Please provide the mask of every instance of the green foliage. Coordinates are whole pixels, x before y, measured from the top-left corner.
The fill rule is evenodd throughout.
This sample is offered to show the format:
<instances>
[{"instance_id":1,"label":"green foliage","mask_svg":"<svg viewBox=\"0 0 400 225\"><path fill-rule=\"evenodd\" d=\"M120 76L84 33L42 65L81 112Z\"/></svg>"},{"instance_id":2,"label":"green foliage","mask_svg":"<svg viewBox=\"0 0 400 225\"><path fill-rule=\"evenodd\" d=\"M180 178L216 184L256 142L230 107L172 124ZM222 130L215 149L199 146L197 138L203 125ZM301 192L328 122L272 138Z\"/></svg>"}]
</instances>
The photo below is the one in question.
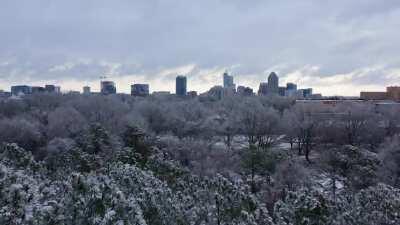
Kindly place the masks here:
<instances>
[{"instance_id":1,"label":"green foliage","mask_svg":"<svg viewBox=\"0 0 400 225\"><path fill-rule=\"evenodd\" d=\"M271 151L251 144L249 149L244 150L241 157L241 165L243 170L245 174L250 175L252 191L253 193L257 191L255 179L257 175L263 176L267 175L268 176L274 172L276 167L277 161L277 156Z\"/></svg>"},{"instance_id":2,"label":"green foliage","mask_svg":"<svg viewBox=\"0 0 400 225\"><path fill-rule=\"evenodd\" d=\"M330 149L328 155L324 161L325 165L330 167L330 170L346 178L347 187L352 189L359 190L370 186L376 184L377 180L377 174L380 162L377 156L373 153L367 150L352 146L349 145L338 148Z\"/></svg>"},{"instance_id":3,"label":"green foliage","mask_svg":"<svg viewBox=\"0 0 400 225\"><path fill-rule=\"evenodd\" d=\"M111 151L111 139L109 134L105 128L100 124L96 123L94 123L89 126L89 128L83 135L78 142L79 146L81 147L83 151L88 153L91 154L96 154L101 152L106 153Z\"/></svg>"},{"instance_id":4,"label":"green foliage","mask_svg":"<svg viewBox=\"0 0 400 225\"><path fill-rule=\"evenodd\" d=\"M272 174L275 170L277 162L277 157L272 151L257 147L258 146L252 145L251 145L249 149L245 150L242 155L242 166L246 173L250 174L255 173L253 174L263 175Z\"/></svg>"},{"instance_id":5,"label":"green foliage","mask_svg":"<svg viewBox=\"0 0 400 225\"><path fill-rule=\"evenodd\" d=\"M122 135L122 139L123 141L125 146L130 148L134 153L134 157L135 157L137 162L139 162L141 166L145 166L151 153L151 149L146 143L146 134L138 127L130 125L128 125Z\"/></svg>"}]
</instances>

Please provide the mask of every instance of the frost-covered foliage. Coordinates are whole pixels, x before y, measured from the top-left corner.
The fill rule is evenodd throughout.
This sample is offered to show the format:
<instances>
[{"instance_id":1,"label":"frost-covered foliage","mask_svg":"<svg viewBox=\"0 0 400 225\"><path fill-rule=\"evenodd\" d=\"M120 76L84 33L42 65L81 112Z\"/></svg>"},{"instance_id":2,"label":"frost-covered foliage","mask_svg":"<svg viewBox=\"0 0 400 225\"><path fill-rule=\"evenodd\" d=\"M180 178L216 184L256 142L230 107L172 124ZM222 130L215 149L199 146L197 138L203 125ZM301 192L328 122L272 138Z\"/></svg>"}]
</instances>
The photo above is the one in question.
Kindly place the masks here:
<instances>
[{"instance_id":1,"label":"frost-covered foliage","mask_svg":"<svg viewBox=\"0 0 400 225\"><path fill-rule=\"evenodd\" d=\"M386 224L399 224L400 179L399 134L399 108L381 110L366 103L345 103L334 106L309 105L274 97L249 97L231 96L218 101L205 98L150 97L140 98L123 95L102 96L98 95L44 95L27 96L23 99L0 101L0 224L55 225L91 225L126 224L145 225L306 225L329 224L333 225Z\"/></svg>"},{"instance_id":2,"label":"frost-covered foliage","mask_svg":"<svg viewBox=\"0 0 400 225\"><path fill-rule=\"evenodd\" d=\"M383 147L382 151L379 154L379 158L380 158L382 162L382 166L380 170L380 172L381 180L388 184L389 184L395 187L400 188L400 136L398 136L391 139L387 140Z\"/></svg>"},{"instance_id":3,"label":"frost-covered foliage","mask_svg":"<svg viewBox=\"0 0 400 225\"><path fill-rule=\"evenodd\" d=\"M380 184L361 191L354 196L350 196L343 200L336 208L337 212L334 213L338 215L334 220L336 225L357 225L361 224L376 225L380 225L384 224L389 225L393 225L400 224L400 190L384 184Z\"/></svg>"},{"instance_id":4,"label":"frost-covered foliage","mask_svg":"<svg viewBox=\"0 0 400 225\"><path fill-rule=\"evenodd\" d=\"M250 194L246 185L235 184L220 176L213 179L204 179L194 176L178 167L173 161L165 162L156 155L151 158L148 170L144 170L134 165L116 161L111 163L108 167L101 167L90 172L78 172L80 168L73 168L69 171L64 171L63 166L57 167L64 176L54 177L46 175L48 171L40 162L36 162L30 153L15 145L7 145L2 147L0 165L0 220L1 224L169 224L234 224L271 224L272 221L263 204ZM76 152L73 154L88 154L84 152Z\"/></svg>"},{"instance_id":5,"label":"frost-covered foliage","mask_svg":"<svg viewBox=\"0 0 400 225\"><path fill-rule=\"evenodd\" d=\"M274 215L278 224L287 225L323 225L328 223L329 214L329 210L327 201L324 196L317 192L310 190L304 189L297 192L289 192L285 199L275 204Z\"/></svg>"}]
</instances>

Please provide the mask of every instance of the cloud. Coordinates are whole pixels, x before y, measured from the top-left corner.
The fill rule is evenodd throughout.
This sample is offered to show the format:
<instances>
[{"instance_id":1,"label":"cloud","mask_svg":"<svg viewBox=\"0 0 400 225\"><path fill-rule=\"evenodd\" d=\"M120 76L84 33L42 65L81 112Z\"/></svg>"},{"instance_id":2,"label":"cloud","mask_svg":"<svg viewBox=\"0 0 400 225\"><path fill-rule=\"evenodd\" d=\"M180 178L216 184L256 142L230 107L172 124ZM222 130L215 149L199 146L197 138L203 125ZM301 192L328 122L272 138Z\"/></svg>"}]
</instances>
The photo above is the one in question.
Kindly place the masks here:
<instances>
[{"instance_id":1,"label":"cloud","mask_svg":"<svg viewBox=\"0 0 400 225\"><path fill-rule=\"evenodd\" d=\"M400 67L399 47L400 4L399 0L352 0L321 1L317 0L293 1L289 0L276 1L268 0L241 1L215 0L194 1L172 0L168 1L152 0L118 0L114 1L98 0L63 0L59 1L43 0L34 1L22 0L4 0L0 9L0 62L0 88L8 90L8 84L40 82L68 83L68 87L79 90L81 82L97 84L99 76L106 74L116 80L149 82L155 88L174 90L174 76L180 73L189 75L192 87L197 90L205 90L221 81L219 74L227 69L234 73L236 82L258 88L258 83L265 80L270 71L277 71L283 79L294 80L304 86L314 85L326 94L335 93L344 85L353 84L350 92L354 95L369 84L384 85L399 82L397 75Z\"/></svg>"}]
</instances>

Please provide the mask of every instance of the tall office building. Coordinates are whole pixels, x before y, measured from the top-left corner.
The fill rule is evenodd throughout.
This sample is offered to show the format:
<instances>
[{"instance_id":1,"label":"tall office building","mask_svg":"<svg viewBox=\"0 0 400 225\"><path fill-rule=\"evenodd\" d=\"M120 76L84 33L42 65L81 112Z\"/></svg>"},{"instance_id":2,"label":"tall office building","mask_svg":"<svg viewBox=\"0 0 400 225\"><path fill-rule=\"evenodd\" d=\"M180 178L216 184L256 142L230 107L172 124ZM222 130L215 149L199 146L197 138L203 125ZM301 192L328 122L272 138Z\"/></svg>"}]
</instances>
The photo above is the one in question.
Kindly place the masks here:
<instances>
[{"instance_id":1,"label":"tall office building","mask_svg":"<svg viewBox=\"0 0 400 225\"><path fill-rule=\"evenodd\" d=\"M116 87L114 82L112 81L101 81L101 92L103 95L116 94Z\"/></svg>"},{"instance_id":2,"label":"tall office building","mask_svg":"<svg viewBox=\"0 0 400 225\"><path fill-rule=\"evenodd\" d=\"M182 76L180 75L176 77L176 95L181 96L186 96L187 94L187 80L186 76Z\"/></svg>"},{"instance_id":3,"label":"tall office building","mask_svg":"<svg viewBox=\"0 0 400 225\"><path fill-rule=\"evenodd\" d=\"M297 85L293 83L287 83L285 94L286 97L296 97L297 95Z\"/></svg>"},{"instance_id":4,"label":"tall office building","mask_svg":"<svg viewBox=\"0 0 400 225\"><path fill-rule=\"evenodd\" d=\"M313 94L313 89L311 88L306 88L308 89L304 89L303 92L303 96L304 98L308 98L312 96Z\"/></svg>"},{"instance_id":5,"label":"tall office building","mask_svg":"<svg viewBox=\"0 0 400 225\"><path fill-rule=\"evenodd\" d=\"M235 88L235 85L233 80L233 76L229 75L228 72L225 72L223 75L223 87L226 88Z\"/></svg>"},{"instance_id":6,"label":"tall office building","mask_svg":"<svg viewBox=\"0 0 400 225\"><path fill-rule=\"evenodd\" d=\"M150 95L149 94L149 85L147 84L133 84L135 85L131 85L131 95L134 96L142 96L142 97Z\"/></svg>"},{"instance_id":7,"label":"tall office building","mask_svg":"<svg viewBox=\"0 0 400 225\"><path fill-rule=\"evenodd\" d=\"M83 94L87 95L91 93L91 88L88 86L84 86L83 89Z\"/></svg>"},{"instance_id":8,"label":"tall office building","mask_svg":"<svg viewBox=\"0 0 400 225\"><path fill-rule=\"evenodd\" d=\"M279 79L276 73L274 72L273 72L269 75L268 80L268 94L277 94L275 95L279 94Z\"/></svg>"}]
</instances>

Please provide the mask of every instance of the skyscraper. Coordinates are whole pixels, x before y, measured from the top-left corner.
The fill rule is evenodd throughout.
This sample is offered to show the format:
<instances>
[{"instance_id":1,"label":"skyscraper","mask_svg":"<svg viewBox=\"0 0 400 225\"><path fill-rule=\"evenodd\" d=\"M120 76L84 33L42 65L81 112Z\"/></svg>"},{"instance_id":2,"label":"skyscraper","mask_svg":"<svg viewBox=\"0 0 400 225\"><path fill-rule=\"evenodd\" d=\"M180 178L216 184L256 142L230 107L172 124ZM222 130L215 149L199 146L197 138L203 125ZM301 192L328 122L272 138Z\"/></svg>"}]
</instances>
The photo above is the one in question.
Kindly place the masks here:
<instances>
[{"instance_id":1,"label":"skyscraper","mask_svg":"<svg viewBox=\"0 0 400 225\"><path fill-rule=\"evenodd\" d=\"M223 87L226 88L235 88L235 85L233 80L233 76L229 75L228 72L225 72L223 75Z\"/></svg>"},{"instance_id":2,"label":"skyscraper","mask_svg":"<svg viewBox=\"0 0 400 225\"><path fill-rule=\"evenodd\" d=\"M273 72L269 75L268 80L268 94L277 94L275 95L279 94L279 79L276 73L274 72Z\"/></svg>"},{"instance_id":3,"label":"skyscraper","mask_svg":"<svg viewBox=\"0 0 400 225\"><path fill-rule=\"evenodd\" d=\"M115 83L112 81L101 81L101 93L105 95L112 94L116 94L116 90Z\"/></svg>"},{"instance_id":4,"label":"skyscraper","mask_svg":"<svg viewBox=\"0 0 400 225\"><path fill-rule=\"evenodd\" d=\"M186 96L187 92L187 80L186 76L184 76L180 75L176 77L176 95L181 96Z\"/></svg>"}]
</instances>

